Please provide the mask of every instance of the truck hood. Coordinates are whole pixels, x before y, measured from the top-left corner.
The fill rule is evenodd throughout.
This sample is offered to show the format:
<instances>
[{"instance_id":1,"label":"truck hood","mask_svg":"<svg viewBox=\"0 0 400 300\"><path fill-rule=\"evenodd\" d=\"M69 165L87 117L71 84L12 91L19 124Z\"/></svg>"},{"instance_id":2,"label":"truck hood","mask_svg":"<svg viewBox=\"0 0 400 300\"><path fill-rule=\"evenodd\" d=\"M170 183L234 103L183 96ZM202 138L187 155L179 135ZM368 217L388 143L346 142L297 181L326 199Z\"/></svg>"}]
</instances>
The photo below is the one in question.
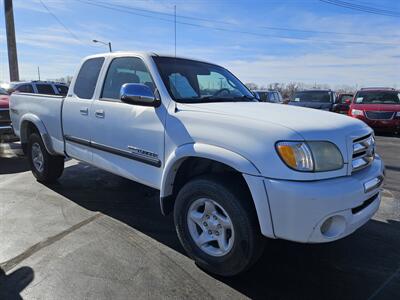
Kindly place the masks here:
<instances>
[{"instance_id":1,"label":"truck hood","mask_svg":"<svg viewBox=\"0 0 400 300\"><path fill-rule=\"evenodd\" d=\"M171 142L177 145L195 142L217 146L238 153L254 164L264 177L292 180L313 180L329 178L347 175L347 166L352 148L352 139L369 134L372 130L362 121L346 116L330 112L300 107L277 104L256 102L225 102L223 103L213 103L177 104L177 113L173 114L168 124L171 131ZM317 173L296 172L291 170L282 162L275 149L276 142L283 140L294 141L304 140L309 141L329 141L337 145L341 152L345 163L344 168L336 171Z\"/></svg>"},{"instance_id":2,"label":"truck hood","mask_svg":"<svg viewBox=\"0 0 400 300\"><path fill-rule=\"evenodd\" d=\"M268 124L274 124L289 128L302 136L307 140L313 140L328 139L333 136L346 136L355 131L364 129L369 127L365 123L356 119L347 116L326 111L312 109L301 107L268 103L254 102L235 102L231 103L212 103L190 104L184 105L186 107L215 114L238 117L244 120L243 125L246 126L246 119L256 120L264 123L265 129L268 130Z\"/></svg>"},{"instance_id":3,"label":"truck hood","mask_svg":"<svg viewBox=\"0 0 400 300\"><path fill-rule=\"evenodd\" d=\"M332 106L332 103L322 102L294 102L292 101L287 104L294 106L297 106L311 108L325 110L330 110Z\"/></svg>"}]
</instances>

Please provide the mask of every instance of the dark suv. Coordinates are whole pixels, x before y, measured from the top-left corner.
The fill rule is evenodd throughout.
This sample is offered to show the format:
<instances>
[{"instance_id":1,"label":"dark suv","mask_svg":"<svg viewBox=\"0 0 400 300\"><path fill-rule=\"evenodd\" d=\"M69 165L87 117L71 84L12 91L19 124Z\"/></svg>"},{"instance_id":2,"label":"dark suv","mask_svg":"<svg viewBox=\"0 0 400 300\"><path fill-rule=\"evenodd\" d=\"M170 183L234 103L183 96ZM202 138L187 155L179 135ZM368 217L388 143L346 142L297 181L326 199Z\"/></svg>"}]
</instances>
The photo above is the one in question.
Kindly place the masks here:
<instances>
[{"instance_id":1,"label":"dark suv","mask_svg":"<svg viewBox=\"0 0 400 300\"><path fill-rule=\"evenodd\" d=\"M334 108L336 96L335 92L328 90L305 90L303 91L296 92L288 104L291 105L312 108L330 111L334 111Z\"/></svg>"}]
</instances>

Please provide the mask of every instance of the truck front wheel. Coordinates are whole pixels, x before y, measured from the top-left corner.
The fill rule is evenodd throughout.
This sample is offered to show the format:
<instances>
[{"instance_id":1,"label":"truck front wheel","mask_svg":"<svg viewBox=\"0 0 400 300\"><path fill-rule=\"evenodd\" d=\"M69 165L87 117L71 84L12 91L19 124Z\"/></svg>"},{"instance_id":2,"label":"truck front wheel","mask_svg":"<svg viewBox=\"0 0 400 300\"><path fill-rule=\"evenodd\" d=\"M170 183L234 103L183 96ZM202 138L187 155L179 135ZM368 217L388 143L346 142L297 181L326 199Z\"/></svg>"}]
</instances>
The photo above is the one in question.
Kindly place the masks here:
<instances>
[{"instance_id":1,"label":"truck front wheel","mask_svg":"<svg viewBox=\"0 0 400 300\"><path fill-rule=\"evenodd\" d=\"M202 176L192 180L183 187L178 194L174 209L175 226L180 240L184 248L200 267L211 273L223 276L232 276L244 271L253 265L262 253L265 241L260 232L254 208L251 203L252 200L241 186L228 178L223 179L212 176Z\"/></svg>"},{"instance_id":2,"label":"truck front wheel","mask_svg":"<svg viewBox=\"0 0 400 300\"><path fill-rule=\"evenodd\" d=\"M64 169L64 156L55 156L48 153L40 136L38 133L32 133L29 138L27 150L27 154L29 163L33 174L39 182L47 183L51 183L57 180L61 175Z\"/></svg>"}]
</instances>

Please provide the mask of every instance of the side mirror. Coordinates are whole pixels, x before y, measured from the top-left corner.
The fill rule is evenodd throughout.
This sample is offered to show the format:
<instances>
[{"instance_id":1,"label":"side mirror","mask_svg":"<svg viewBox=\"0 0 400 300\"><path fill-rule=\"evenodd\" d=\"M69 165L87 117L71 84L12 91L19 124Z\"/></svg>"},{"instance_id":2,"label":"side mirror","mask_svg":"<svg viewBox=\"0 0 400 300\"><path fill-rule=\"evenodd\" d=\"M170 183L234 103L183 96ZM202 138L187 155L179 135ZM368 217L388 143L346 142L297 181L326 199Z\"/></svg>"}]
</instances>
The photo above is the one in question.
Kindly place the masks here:
<instances>
[{"instance_id":1,"label":"side mirror","mask_svg":"<svg viewBox=\"0 0 400 300\"><path fill-rule=\"evenodd\" d=\"M120 97L121 101L125 103L137 105L154 107L158 107L161 103L160 99L157 99L154 94L148 86L143 84L129 83L125 83L121 88L120 93Z\"/></svg>"}]
</instances>

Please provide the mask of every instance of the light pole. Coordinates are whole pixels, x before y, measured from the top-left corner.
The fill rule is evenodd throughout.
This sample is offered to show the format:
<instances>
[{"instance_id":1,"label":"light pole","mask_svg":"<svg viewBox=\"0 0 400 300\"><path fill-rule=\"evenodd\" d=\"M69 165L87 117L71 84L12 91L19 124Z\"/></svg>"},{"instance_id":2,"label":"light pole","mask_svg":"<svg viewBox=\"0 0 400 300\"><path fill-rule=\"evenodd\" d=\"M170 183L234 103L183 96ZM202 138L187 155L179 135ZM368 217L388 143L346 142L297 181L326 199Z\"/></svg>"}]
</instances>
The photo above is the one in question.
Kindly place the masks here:
<instances>
[{"instance_id":1,"label":"light pole","mask_svg":"<svg viewBox=\"0 0 400 300\"><path fill-rule=\"evenodd\" d=\"M94 43L100 43L106 45L108 45L110 53L111 52L112 52L111 42L108 42L108 43L97 40L93 40Z\"/></svg>"}]
</instances>

